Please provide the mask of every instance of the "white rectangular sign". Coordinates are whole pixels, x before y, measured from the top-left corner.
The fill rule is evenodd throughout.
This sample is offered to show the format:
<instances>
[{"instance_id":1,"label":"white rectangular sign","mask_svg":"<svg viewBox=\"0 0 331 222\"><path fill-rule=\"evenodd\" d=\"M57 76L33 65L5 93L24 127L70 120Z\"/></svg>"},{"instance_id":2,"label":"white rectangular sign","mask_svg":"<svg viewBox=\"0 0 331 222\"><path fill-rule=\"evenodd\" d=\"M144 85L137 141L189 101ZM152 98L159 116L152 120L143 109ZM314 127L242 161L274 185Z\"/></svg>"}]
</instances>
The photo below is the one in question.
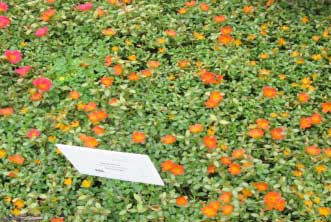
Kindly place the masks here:
<instances>
[{"instance_id":1,"label":"white rectangular sign","mask_svg":"<svg viewBox=\"0 0 331 222\"><path fill-rule=\"evenodd\" d=\"M61 144L56 144L57 148L59 148L64 155L80 173L89 175L121 180L128 181L159 185L164 185L164 184L160 176L149 157L147 155L131 153L119 152L97 149L88 148Z\"/></svg>"}]
</instances>

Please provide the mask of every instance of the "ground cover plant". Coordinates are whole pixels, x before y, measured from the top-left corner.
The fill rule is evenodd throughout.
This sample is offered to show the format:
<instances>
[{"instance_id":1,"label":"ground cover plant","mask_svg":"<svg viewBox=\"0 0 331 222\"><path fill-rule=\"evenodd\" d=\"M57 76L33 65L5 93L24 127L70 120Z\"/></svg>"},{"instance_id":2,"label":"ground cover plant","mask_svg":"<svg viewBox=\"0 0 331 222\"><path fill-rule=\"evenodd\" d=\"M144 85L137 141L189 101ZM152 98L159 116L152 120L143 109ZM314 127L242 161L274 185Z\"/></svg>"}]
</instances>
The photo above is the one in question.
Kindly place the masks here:
<instances>
[{"instance_id":1,"label":"ground cover plant","mask_svg":"<svg viewBox=\"0 0 331 222\"><path fill-rule=\"evenodd\" d=\"M72 221L121 221L152 222L220 221L235 222L266 221L271 222L306 221L323 222L330 221L331 211L331 83L331 28L330 5L325 1L278 1L274 0L242 1L236 0L174 1L152 0L146 1L108 0L75 1L71 0L0 0L0 221L26 219L55 222ZM56 147L56 143L68 144L109 150L148 154L166 183L164 187L110 180L79 174Z\"/></svg>"}]
</instances>

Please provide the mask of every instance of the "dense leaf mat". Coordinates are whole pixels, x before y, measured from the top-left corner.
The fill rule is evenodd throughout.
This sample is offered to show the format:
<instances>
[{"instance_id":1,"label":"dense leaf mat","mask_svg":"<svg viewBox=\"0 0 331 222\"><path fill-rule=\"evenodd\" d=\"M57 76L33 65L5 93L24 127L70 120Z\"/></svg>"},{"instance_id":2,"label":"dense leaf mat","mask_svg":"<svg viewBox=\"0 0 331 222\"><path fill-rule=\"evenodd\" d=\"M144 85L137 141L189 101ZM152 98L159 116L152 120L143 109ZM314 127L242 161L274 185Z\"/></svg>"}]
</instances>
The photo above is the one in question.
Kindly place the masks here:
<instances>
[{"instance_id":1,"label":"dense leaf mat","mask_svg":"<svg viewBox=\"0 0 331 222\"><path fill-rule=\"evenodd\" d=\"M241 1L237 0L167 1L94 0L90 2L66 0L3 0L0 4L0 176L0 218L40 218L44 221L94 221L166 222L195 221L278 221L330 221L331 209L331 147L331 50L331 7L327 1ZM164 187L103 179L79 174L57 149L55 143L69 144L94 148L148 154L158 169L165 183Z\"/></svg>"}]
</instances>

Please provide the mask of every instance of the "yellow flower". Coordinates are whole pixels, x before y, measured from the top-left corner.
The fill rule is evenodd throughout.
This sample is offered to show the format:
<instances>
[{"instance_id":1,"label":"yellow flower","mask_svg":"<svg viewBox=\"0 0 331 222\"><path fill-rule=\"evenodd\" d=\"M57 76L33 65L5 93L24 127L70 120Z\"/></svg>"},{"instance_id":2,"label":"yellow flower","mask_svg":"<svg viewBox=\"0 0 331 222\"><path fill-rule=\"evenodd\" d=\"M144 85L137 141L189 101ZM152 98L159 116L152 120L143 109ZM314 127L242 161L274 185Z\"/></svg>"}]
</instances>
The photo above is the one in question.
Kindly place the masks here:
<instances>
[{"instance_id":1,"label":"yellow flower","mask_svg":"<svg viewBox=\"0 0 331 222\"><path fill-rule=\"evenodd\" d=\"M131 55L127 57L129 58L128 59L131 61L136 61L137 57L136 59L136 55Z\"/></svg>"},{"instance_id":2,"label":"yellow flower","mask_svg":"<svg viewBox=\"0 0 331 222\"><path fill-rule=\"evenodd\" d=\"M210 126L207 131L207 133L210 137L211 136L215 135L216 131L216 127L214 126Z\"/></svg>"},{"instance_id":3,"label":"yellow flower","mask_svg":"<svg viewBox=\"0 0 331 222\"><path fill-rule=\"evenodd\" d=\"M324 38L328 38L329 36L329 32L327 30L323 32L322 35Z\"/></svg>"},{"instance_id":4,"label":"yellow flower","mask_svg":"<svg viewBox=\"0 0 331 222\"><path fill-rule=\"evenodd\" d=\"M315 35L312 37L313 41L317 42L318 40L319 42L320 36Z\"/></svg>"},{"instance_id":5,"label":"yellow flower","mask_svg":"<svg viewBox=\"0 0 331 222\"><path fill-rule=\"evenodd\" d=\"M20 210L16 208L15 208L11 211L13 215L17 216L21 215L21 210Z\"/></svg>"},{"instance_id":6,"label":"yellow flower","mask_svg":"<svg viewBox=\"0 0 331 222\"><path fill-rule=\"evenodd\" d=\"M11 197L7 196L3 199L5 199L5 202L10 203L11 201Z\"/></svg>"},{"instance_id":7,"label":"yellow flower","mask_svg":"<svg viewBox=\"0 0 331 222\"><path fill-rule=\"evenodd\" d=\"M64 81L66 79L64 78L66 77L63 76L59 77L59 79L60 81Z\"/></svg>"},{"instance_id":8,"label":"yellow flower","mask_svg":"<svg viewBox=\"0 0 331 222\"><path fill-rule=\"evenodd\" d=\"M59 154L57 155L61 154L61 150L58 148L55 149L56 154Z\"/></svg>"},{"instance_id":9,"label":"yellow flower","mask_svg":"<svg viewBox=\"0 0 331 222\"><path fill-rule=\"evenodd\" d=\"M311 75L314 81L315 80L318 78L318 74L316 73L314 73Z\"/></svg>"},{"instance_id":10,"label":"yellow flower","mask_svg":"<svg viewBox=\"0 0 331 222\"><path fill-rule=\"evenodd\" d=\"M257 37L253 34L249 34L248 38L251 42L252 41Z\"/></svg>"},{"instance_id":11,"label":"yellow flower","mask_svg":"<svg viewBox=\"0 0 331 222\"><path fill-rule=\"evenodd\" d=\"M322 56L319 54L314 54L311 56L313 60L318 61L322 59Z\"/></svg>"},{"instance_id":12,"label":"yellow flower","mask_svg":"<svg viewBox=\"0 0 331 222\"><path fill-rule=\"evenodd\" d=\"M175 75L174 74L170 74L168 78L171 82L172 81L176 79Z\"/></svg>"},{"instance_id":13,"label":"yellow flower","mask_svg":"<svg viewBox=\"0 0 331 222\"><path fill-rule=\"evenodd\" d=\"M113 46L111 50L115 52L116 52L120 49L116 46Z\"/></svg>"},{"instance_id":14,"label":"yellow flower","mask_svg":"<svg viewBox=\"0 0 331 222\"><path fill-rule=\"evenodd\" d=\"M158 44L164 44L166 41L166 39L164 38L159 38L157 41Z\"/></svg>"},{"instance_id":15,"label":"yellow flower","mask_svg":"<svg viewBox=\"0 0 331 222\"><path fill-rule=\"evenodd\" d=\"M291 150L287 149L283 151L283 154L287 157L291 155Z\"/></svg>"},{"instance_id":16,"label":"yellow flower","mask_svg":"<svg viewBox=\"0 0 331 222\"><path fill-rule=\"evenodd\" d=\"M91 187L92 182L89 180L85 179L85 181L84 179L81 185L83 188L87 188Z\"/></svg>"},{"instance_id":17,"label":"yellow flower","mask_svg":"<svg viewBox=\"0 0 331 222\"><path fill-rule=\"evenodd\" d=\"M280 74L279 77L279 79L284 80L288 77L284 74Z\"/></svg>"},{"instance_id":18,"label":"yellow flower","mask_svg":"<svg viewBox=\"0 0 331 222\"><path fill-rule=\"evenodd\" d=\"M326 172L327 168L325 165L319 165L315 167L315 171L319 174Z\"/></svg>"},{"instance_id":19,"label":"yellow flower","mask_svg":"<svg viewBox=\"0 0 331 222\"><path fill-rule=\"evenodd\" d=\"M27 43L23 41L23 42L20 43L20 46L24 48L25 46L26 48Z\"/></svg>"},{"instance_id":20,"label":"yellow flower","mask_svg":"<svg viewBox=\"0 0 331 222\"><path fill-rule=\"evenodd\" d=\"M279 115L276 113L271 113L270 116L271 118L275 118Z\"/></svg>"},{"instance_id":21,"label":"yellow flower","mask_svg":"<svg viewBox=\"0 0 331 222\"><path fill-rule=\"evenodd\" d=\"M303 169L304 167L304 165L300 163L296 164L296 167L299 169Z\"/></svg>"},{"instance_id":22,"label":"yellow flower","mask_svg":"<svg viewBox=\"0 0 331 222\"><path fill-rule=\"evenodd\" d=\"M55 197L51 197L51 202L56 202L57 200L57 198Z\"/></svg>"},{"instance_id":23,"label":"yellow flower","mask_svg":"<svg viewBox=\"0 0 331 222\"><path fill-rule=\"evenodd\" d=\"M194 37L198 40L202 40L206 38L205 37L204 35L197 32L193 32Z\"/></svg>"},{"instance_id":24,"label":"yellow flower","mask_svg":"<svg viewBox=\"0 0 331 222\"><path fill-rule=\"evenodd\" d=\"M75 127L74 128L79 126L80 124L80 122L78 121L72 121L70 124L71 127Z\"/></svg>"},{"instance_id":25,"label":"yellow flower","mask_svg":"<svg viewBox=\"0 0 331 222\"><path fill-rule=\"evenodd\" d=\"M28 112L30 110L26 107L24 107L21 109L21 113L24 114Z\"/></svg>"},{"instance_id":26,"label":"yellow flower","mask_svg":"<svg viewBox=\"0 0 331 222\"><path fill-rule=\"evenodd\" d=\"M306 16L304 16L301 20L301 22L305 24L309 22L309 18Z\"/></svg>"},{"instance_id":27,"label":"yellow flower","mask_svg":"<svg viewBox=\"0 0 331 222\"><path fill-rule=\"evenodd\" d=\"M314 203L319 204L321 200L319 197L315 197L313 200Z\"/></svg>"},{"instance_id":28,"label":"yellow flower","mask_svg":"<svg viewBox=\"0 0 331 222\"><path fill-rule=\"evenodd\" d=\"M304 64L304 59L302 58L298 58L296 61L297 64Z\"/></svg>"},{"instance_id":29,"label":"yellow flower","mask_svg":"<svg viewBox=\"0 0 331 222\"><path fill-rule=\"evenodd\" d=\"M166 49L164 48L158 48L158 53L165 53Z\"/></svg>"},{"instance_id":30,"label":"yellow flower","mask_svg":"<svg viewBox=\"0 0 331 222\"><path fill-rule=\"evenodd\" d=\"M305 200L304 203L306 206L310 208L310 206L311 208L313 204L311 200Z\"/></svg>"},{"instance_id":31,"label":"yellow flower","mask_svg":"<svg viewBox=\"0 0 331 222\"><path fill-rule=\"evenodd\" d=\"M283 25L282 27L281 25L281 30L284 31L288 31L289 29L289 27L285 25Z\"/></svg>"},{"instance_id":32,"label":"yellow flower","mask_svg":"<svg viewBox=\"0 0 331 222\"><path fill-rule=\"evenodd\" d=\"M34 160L34 162L36 165L40 165L41 164L41 160Z\"/></svg>"},{"instance_id":33,"label":"yellow flower","mask_svg":"<svg viewBox=\"0 0 331 222\"><path fill-rule=\"evenodd\" d=\"M4 158L6 154L6 151L4 149L0 149L0 158Z\"/></svg>"},{"instance_id":34,"label":"yellow flower","mask_svg":"<svg viewBox=\"0 0 331 222\"><path fill-rule=\"evenodd\" d=\"M243 42L239 39L236 39L234 43L235 43L236 46L240 46L242 43Z\"/></svg>"},{"instance_id":35,"label":"yellow flower","mask_svg":"<svg viewBox=\"0 0 331 222\"><path fill-rule=\"evenodd\" d=\"M328 131L328 136L331 137L331 128L329 128Z\"/></svg>"},{"instance_id":36,"label":"yellow flower","mask_svg":"<svg viewBox=\"0 0 331 222\"><path fill-rule=\"evenodd\" d=\"M308 77L304 78L301 80L302 85L310 85L311 83L311 79Z\"/></svg>"},{"instance_id":37,"label":"yellow flower","mask_svg":"<svg viewBox=\"0 0 331 222\"><path fill-rule=\"evenodd\" d=\"M128 46L132 45L132 41L131 40L127 40L126 39L125 44Z\"/></svg>"},{"instance_id":38,"label":"yellow flower","mask_svg":"<svg viewBox=\"0 0 331 222\"><path fill-rule=\"evenodd\" d=\"M268 59L269 57L269 55L265 53L261 53L260 56L261 59Z\"/></svg>"},{"instance_id":39,"label":"yellow flower","mask_svg":"<svg viewBox=\"0 0 331 222\"><path fill-rule=\"evenodd\" d=\"M291 57L295 57L299 56L299 52L298 51L294 51L292 52L291 53Z\"/></svg>"},{"instance_id":40,"label":"yellow flower","mask_svg":"<svg viewBox=\"0 0 331 222\"><path fill-rule=\"evenodd\" d=\"M252 66L256 66L257 65L257 61L253 61L255 60L252 61L251 60L249 64Z\"/></svg>"},{"instance_id":41,"label":"yellow flower","mask_svg":"<svg viewBox=\"0 0 331 222\"><path fill-rule=\"evenodd\" d=\"M302 175L302 171L298 170L294 170L293 173L293 175L297 177L301 177Z\"/></svg>"},{"instance_id":42,"label":"yellow flower","mask_svg":"<svg viewBox=\"0 0 331 222\"><path fill-rule=\"evenodd\" d=\"M280 38L278 41L278 45L280 46L284 46L286 44L286 40L284 38Z\"/></svg>"},{"instance_id":43,"label":"yellow flower","mask_svg":"<svg viewBox=\"0 0 331 222\"><path fill-rule=\"evenodd\" d=\"M24 200L17 198L16 197L13 201L14 206L19 209L23 208L25 205L25 204Z\"/></svg>"},{"instance_id":44,"label":"yellow flower","mask_svg":"<svg viewBox=\"0 0 331 222\"><path fill-rule=\"evenodd\" d=\"M289 115L289 113L287 112L282 112L281 115L282 117L287 118Z\"/></svg>"},{"instance_id":45,"label":"yellow flower","mask_svg":"<svg viewBox=\"0 0 331 222\"><path fill-rule=\"evenodd\" d=\"M64 180L64 184L68 186L70 186L72 183L72 179L71 178L67 178Z\"/></svg>"},{"instance_id":46,"label":"yellow flower","mask_svg":"<svg viewBox=\"0 0 331 222\"><path fill-rule=\"evenodd\" d=\"M54 136L48 136L48 141L52 143L56 141L56 137Z\"/></svg>"},{"instance_id":47,"label":"yellow flower","mask_svg":"<svg viewBox=\"0 0 331 222\"><path fill-rule=\"evenodd\" d=\"M223 151L226 151L228 148L228 146L224 144L221 144L220 147Z\"/></svg>"},{"instance_id":48,"label":"yellow flower","mask_svg":"<svg viewBox=\"0 0 331 222\"><path fill-rule=\"evenodd\" d=\"M331 209L328 207L319 207L318 210L320 216L329 217L329 216L331 213Z\"/></svg>"},{"instance_id":49,"label":"yellow flower","mask_svg":"<svg viewBox=\"0 0 331 222\"><path fill-rule=\"evenodd\" d=\"M168 117L169 120L174 120L176 116L177 115L171 114L169 114Z\"/></svg>"}]
</instances>

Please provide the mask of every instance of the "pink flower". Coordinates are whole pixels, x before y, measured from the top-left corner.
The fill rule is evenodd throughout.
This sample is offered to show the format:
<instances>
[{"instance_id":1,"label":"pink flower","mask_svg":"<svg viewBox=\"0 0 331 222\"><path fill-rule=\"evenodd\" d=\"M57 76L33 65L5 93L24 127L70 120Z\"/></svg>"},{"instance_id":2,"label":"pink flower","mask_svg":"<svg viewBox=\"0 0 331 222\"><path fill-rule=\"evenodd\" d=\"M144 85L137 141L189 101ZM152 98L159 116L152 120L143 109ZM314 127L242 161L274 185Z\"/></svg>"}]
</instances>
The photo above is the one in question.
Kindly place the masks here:
<instances>
[{"instance_id":1,"label":"pink flower","mask_svg":"<svg viewBox=\"0 0 331 222\"><path fill-rule=\"evenodd\" d=\"M0 14L2 12L6 12L8 9L8 5L6 3L2 2L0 2Z\"/></svg>"},{"instance_id":2,"label":"pink flower","mask_svg":"<svg viewBox=\"0 0 331 222\"><path fill-rule=\"evenodd\" d=\"M9 18L5 16L0 16L0 29L2 29L8 26L10 23L11 22Z\"/></svg>"},{"instance_id":3,"label":"pink flower","mask_svg":"<svg viewBox=\"0 0 331 222\"><path fill-rule=\"evenodd\" d=\"M20 67L14 70L14 72L23 77L31 70L31 66L22 66L24 67Z\"/></svg>"},{"instance_id":4,"label":"pink flower","mask_svg":"<svg viewBox=\"0 0 331 222\"><path fill-rule=\"evenodd\" d=\"M40 134L41 134L39 130L35 129L31 129L28 133L27 135L29 139L32 139L40 136Z\"/></svg>"},{"instance_id":5,"label":"pink flower","mask_svg":"<svg viewBox=\"0 0 331 222\"><path fill-rule=\"evenodd\" d=\"M87 11L93 8L93 4L89 2L88 3L82 4L76 6L77 10L82 11Z\"/></svg>"},{"instance_id":6,"label":"pink flower","mask_svg":"<svg viewBox=\"0 0 331 222\"><path fill-rule=\"evenodd\" d=\"M36 35L34 36L41 37L46 35L48 31L48 27L42 27L44 28L39 28L34 34Z\"/></svg>"},{"instance_id":7,"label":"pink flower","mask_svg":"<svg viewBox=\"0 0 331 222\"><path fill-rule=\"evenodd\" d=\"M7 50L4 54L6 58L8 61L9 62L13 64L16 64L20 62L22 58L22 55L20 51L16 50Z\"/></svg>"},{"instance_id":8,"label":"pink flower","mask_svg":"<svg viewBox=\"0 0 331 222\"><path fill-rule=\"evenodd\" d=\"M38 77L40 78L36 78L33 82L33 85L37 87L40 91L49 91L52 85L52 81L47 78L43 77Z\"/></svg>"}]
</instances>

